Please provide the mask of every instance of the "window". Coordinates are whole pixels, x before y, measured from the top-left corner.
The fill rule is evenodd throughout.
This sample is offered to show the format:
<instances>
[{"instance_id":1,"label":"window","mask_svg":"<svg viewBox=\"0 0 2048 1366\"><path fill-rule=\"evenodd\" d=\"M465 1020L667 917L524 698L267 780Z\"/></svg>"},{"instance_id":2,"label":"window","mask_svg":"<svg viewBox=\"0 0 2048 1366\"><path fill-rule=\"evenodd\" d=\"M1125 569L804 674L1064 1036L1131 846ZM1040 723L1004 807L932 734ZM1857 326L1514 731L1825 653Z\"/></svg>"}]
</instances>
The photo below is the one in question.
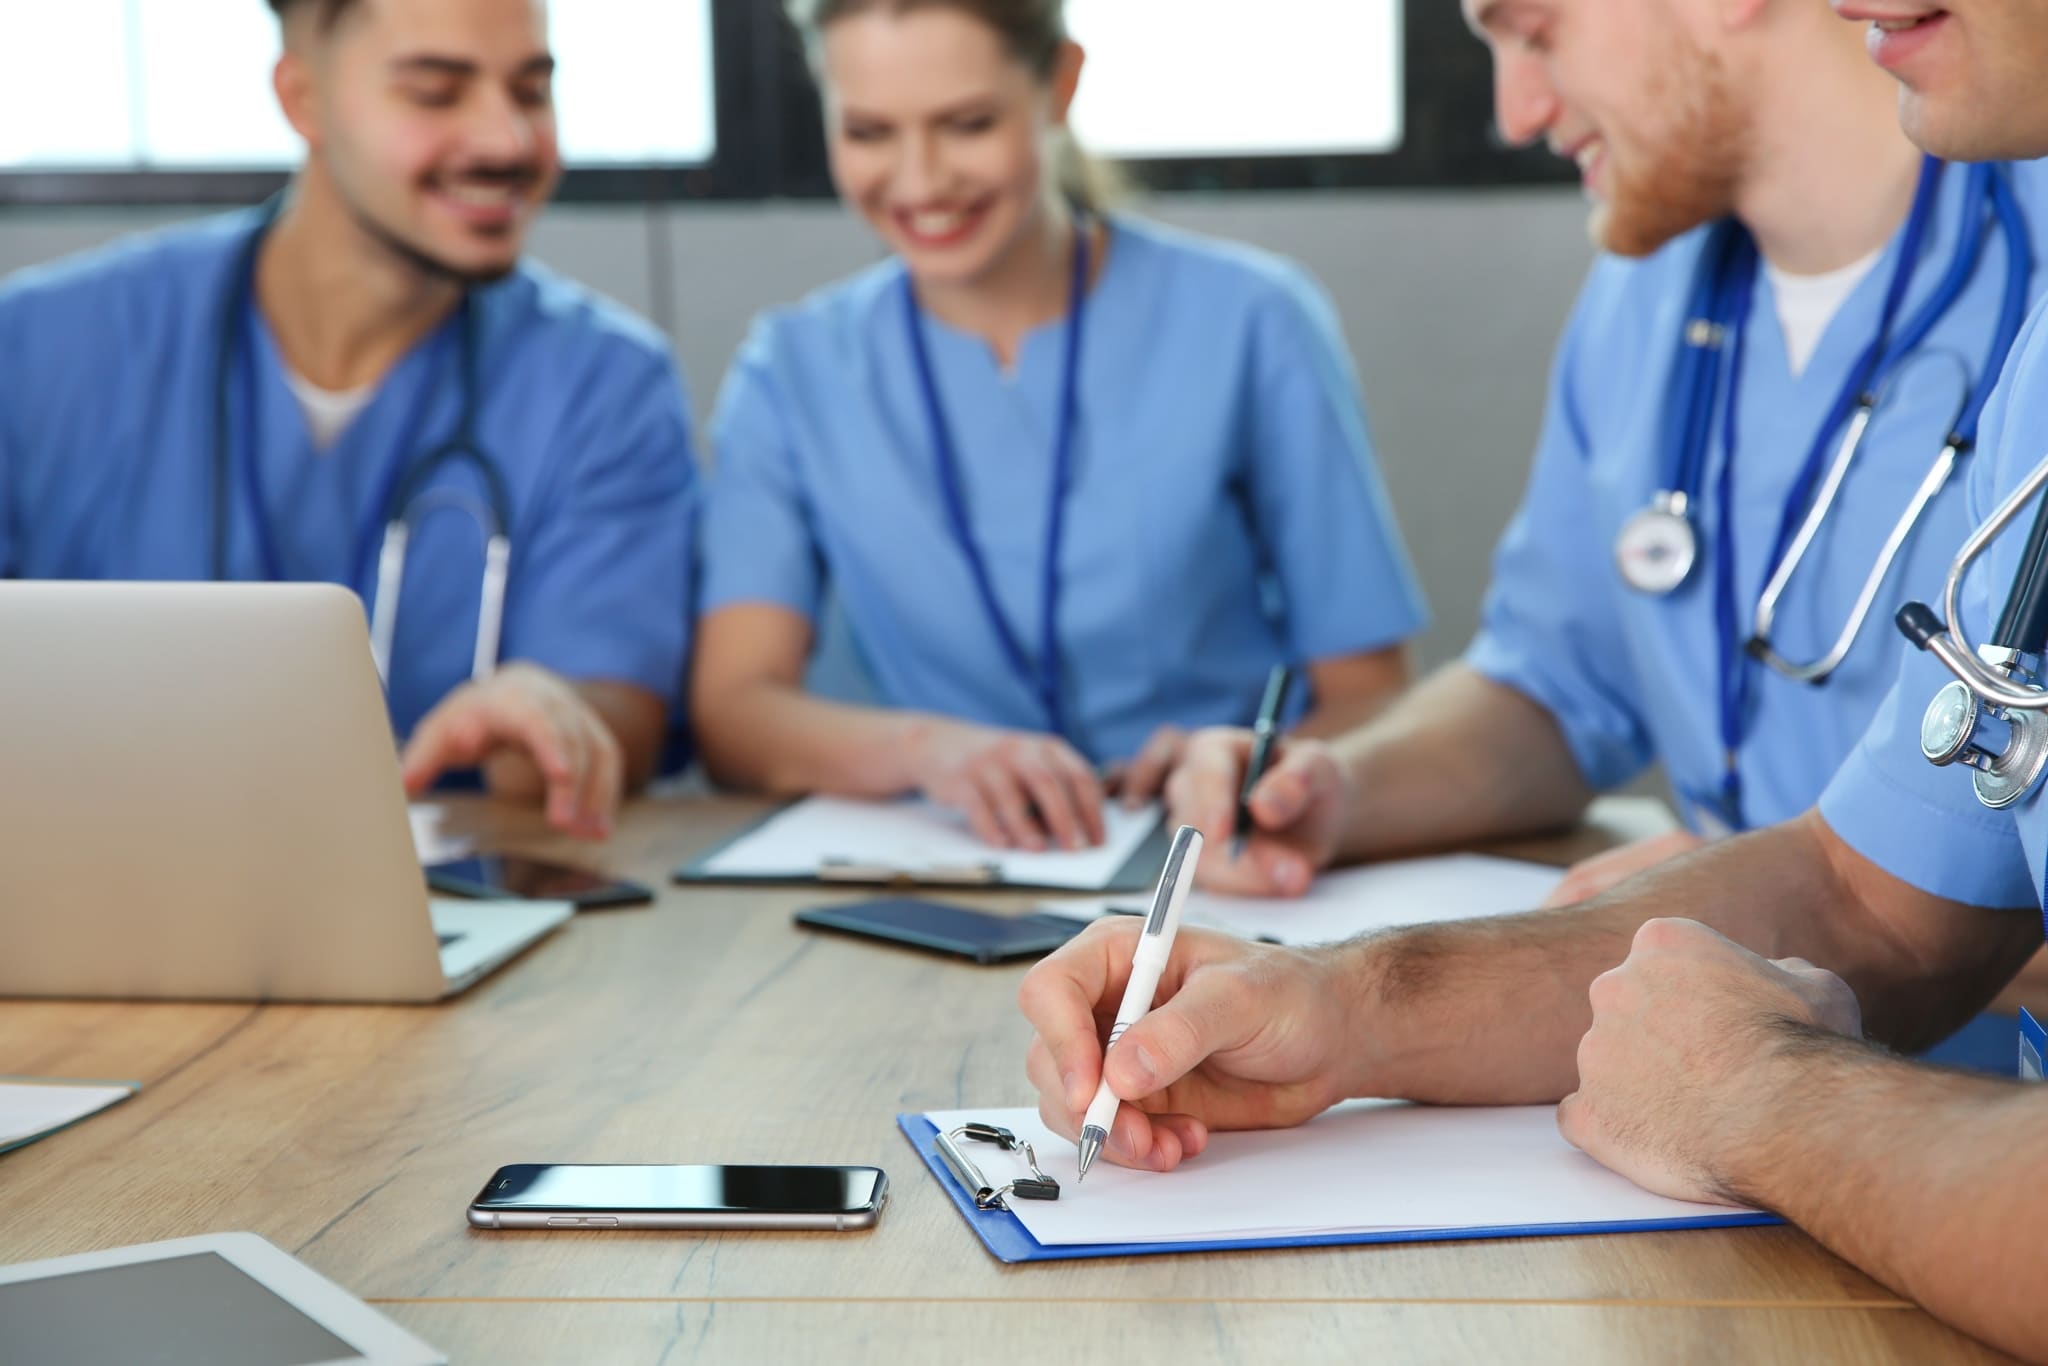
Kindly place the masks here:
<instances>
[{"instance_id":1,"label":"window","mask_svg":"<svg viewBox=\"0 0 2048 1366\"><path fill-rule=\"evenodd\" d=\"M1403 128L1401 8L1397 0L1095 0L1068 0L1069 29L1090 55L1073 119L1083 143L1102 156L1137 159L1389 153L1400 147Z\"/></svg>"},{"instance_id":2,"label":"window","mask_svg":"<svg viewBox=\"0 0 2048 1366\"><path fill-rule=\"evenodd\" d=\"M52 4L0 6L0 167L26 169L279 169L298 160L299 142L277 110L269 78L278 48L277 24L261 0L65 0ZM549 40L562 66L558 80L564 157L573 166L704 165L717 151L710 0L557 0Z\"/></svg>"}]
</instances>

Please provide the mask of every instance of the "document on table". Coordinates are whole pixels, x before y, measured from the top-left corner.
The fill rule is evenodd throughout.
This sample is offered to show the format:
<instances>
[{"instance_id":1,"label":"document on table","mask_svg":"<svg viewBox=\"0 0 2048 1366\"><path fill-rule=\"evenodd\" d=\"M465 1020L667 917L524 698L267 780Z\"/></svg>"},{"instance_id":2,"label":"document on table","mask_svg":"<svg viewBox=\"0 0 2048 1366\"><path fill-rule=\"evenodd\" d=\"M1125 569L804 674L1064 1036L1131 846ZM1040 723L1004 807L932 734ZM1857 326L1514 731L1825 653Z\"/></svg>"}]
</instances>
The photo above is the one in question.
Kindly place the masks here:
<instances>
[{"instance_id":1,"label":"document on table","mask_svg":"<svg viewBox=\"0 0 2048 1366\"><path fill-rule=\"evenodd\" d=\"M996 884L1086 890L1107 888L1159 827L1160 811L1156 805L1130 812L1112 803L1103 810L1106 838L1102 846L1074 851L1031 852L992 848L975 837L962 814L926 801L874 802L815 796L793 804L684 871L690 877L738 879L806 879L887 881L893 878L940 883Z\"/></svg>"},{"instance_id":2,"label":"document on table","mask_svg":"<svg viewBox=\"0 0 2048 1366\"><path fill-rule=\"evenodd\" d=\"M1244 938L1299 945L1340 941L1368 931L1398 926L1451 921L1534 909L1556 888L1564 873L1547 866L1474 853L1379 863L1323 874L1300 899L1226 897L1198 891L1191 894L1183 912L1184 923L1219 929ZM1122 910L1143 913L1144 905L1126 898L1111 897L1043 903L1042 911L1079 919L1093 919Z\"/></svg>"},{"instance_id":3,"label":"document on table","mask_svg":"<svg viewBox=\"0 0 2048 1366\"><path fill-rule=\"evenodd\" d=\"M1031 1108L934 1111L925 1116L942 1133L972 1120L1001 1125L1033 1144L1040 1166L1063 1187L1057 1201L1010 1200L1008 1209L1040 1245L1203 1243L1355 1235L1359 1238L1425 1231L1567 1229L1723 1220L1741 1212L1730 1207L1674 1200L1643 1190L1571 1145L1558 1133L1554 1107L1432 1107L1371 1099L1346 1103L1295 1129L1213 1134L1204 1153L1165 1174L1130 1170L1100 1161L1079 1186L1075 1145L1051 1133ZM990 1180L1007 1180L1015 1156L972 1145Z\"/></svg>"},{"instance_id":4,"label":"document on table","mask_svg":"<svg viewBox=\"0 0 2048 1366\"><path fill-rule=\"evenodd\" d=\"M136 1083L0 1077L0 1154L33 1143L135 1094L141 1087Z\"/></svg>"}]
</instances>

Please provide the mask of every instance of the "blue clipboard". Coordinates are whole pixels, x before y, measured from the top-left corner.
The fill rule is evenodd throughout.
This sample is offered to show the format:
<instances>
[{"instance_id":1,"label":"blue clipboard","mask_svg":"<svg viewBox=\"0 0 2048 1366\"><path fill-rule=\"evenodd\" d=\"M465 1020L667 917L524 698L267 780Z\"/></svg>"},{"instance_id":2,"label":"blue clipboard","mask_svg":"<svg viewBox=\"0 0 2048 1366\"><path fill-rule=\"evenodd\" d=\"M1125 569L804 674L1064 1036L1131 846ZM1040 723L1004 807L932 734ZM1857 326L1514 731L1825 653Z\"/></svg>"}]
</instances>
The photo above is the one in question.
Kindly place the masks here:
<instances>
[{"instance_id":1,"label":"blue clipboard","mask_svg":"<svg viewBox=\"0 0 2048 1366\"><path fill-rule=\"evenodd\" d=\"M1353 1245L1763 1226L1783 1223L1775 1214L1743 1212L1656 1221L1410 1230L1203 1242L1057 1245L1040 1245L1010 1211L977 1209L970 1194L960 1186L937 1151L937 1128L921 1113L899 1114L899 1127L985 1248L1001 1262L1010 1264L1090 1258Z\"/></svg>"}]
</instances>

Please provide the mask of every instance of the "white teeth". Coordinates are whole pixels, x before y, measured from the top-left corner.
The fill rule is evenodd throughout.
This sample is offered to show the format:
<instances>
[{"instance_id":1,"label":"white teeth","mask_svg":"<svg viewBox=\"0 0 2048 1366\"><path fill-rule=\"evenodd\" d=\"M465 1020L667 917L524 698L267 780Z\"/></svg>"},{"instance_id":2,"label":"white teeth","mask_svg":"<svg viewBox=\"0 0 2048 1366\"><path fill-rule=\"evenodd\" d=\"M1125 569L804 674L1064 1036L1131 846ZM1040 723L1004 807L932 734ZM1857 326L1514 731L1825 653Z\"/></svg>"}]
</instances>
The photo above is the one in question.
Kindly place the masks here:
<instances>
[{"instance_id":1,"label":"white teeth","mask_svg":"<svg viewBox=\"0 0 2048 1366\"><path fill-rule=\"evenodd\" d=\"M1587 144L1578 149L1575 155L1575 162L1582 171L1590 168L1597 159L1601 150L1600 145L1596 142Z\"/></svg>"},{"instance_id":2,"label":"white teeth","mask_svg":"<svg viewBox=\"0 0 2048 1366\"><path fill-rule=\"evenodd\" d=\"M496 207L512 202L515 196L511 187L459 183L445 186L445 191L449 197L459 202L481 206Z\"/></svg>"},{"instance_id":3,"label":"white teeth","mask_svg":"<svg viewBox=\"0 0 2048 1366\"><path fill-rule=\"evenodd\" d=\"M967 214L953 211L937 212L919 212L910 214L908 219L911 230L921 236L945 236L957 231L967 220Z\"/></svg>"},{"instance_id":4,"label":"white teeth","mask_svg":"<svg viewBox=\"0 0 2048 1366\"><path fill-rule=\"evenodd\" d=\"M1924 21L1920 18L1909 18L1907 19L1884 19L1871 21L1874 27L1885 32L1900 32L1917 26Z\"/></svg>"}]
</instances>

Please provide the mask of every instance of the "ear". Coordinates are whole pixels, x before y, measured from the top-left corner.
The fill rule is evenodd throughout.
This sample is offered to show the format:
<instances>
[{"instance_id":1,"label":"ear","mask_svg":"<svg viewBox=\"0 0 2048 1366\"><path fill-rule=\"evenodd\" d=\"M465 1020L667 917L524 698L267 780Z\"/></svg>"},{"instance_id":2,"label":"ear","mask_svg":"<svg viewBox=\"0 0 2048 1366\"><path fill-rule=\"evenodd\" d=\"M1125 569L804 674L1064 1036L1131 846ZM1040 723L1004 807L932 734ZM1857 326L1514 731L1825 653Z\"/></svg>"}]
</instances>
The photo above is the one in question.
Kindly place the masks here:
<instances>
[{"instance_id":1,"label":"ear","mask_svg":"<svg viewBox=\"0 0 2048 1366\"><path fill-rule=\"evenodd\" d=\"M1085 50L1077 43L1069 40L1063 43L1057 55L1050 83L1052 98L1050 113L1053 124L1063 126L1067 123L1070 110L1077 93L1086 58Z\"/></svg>"},{"instance_id":2,"label":"ear","mask_svg":"<svg viewBox=\"0 0 2048 1366\"><path fill-rule=\"evenodd\" d=\"M281 110L287 121L309 147L317 147L320 141L313 75L310 64L305 56L288 46L277 62L273 72L273 87Z\"/></svg>"}]
</instances>

